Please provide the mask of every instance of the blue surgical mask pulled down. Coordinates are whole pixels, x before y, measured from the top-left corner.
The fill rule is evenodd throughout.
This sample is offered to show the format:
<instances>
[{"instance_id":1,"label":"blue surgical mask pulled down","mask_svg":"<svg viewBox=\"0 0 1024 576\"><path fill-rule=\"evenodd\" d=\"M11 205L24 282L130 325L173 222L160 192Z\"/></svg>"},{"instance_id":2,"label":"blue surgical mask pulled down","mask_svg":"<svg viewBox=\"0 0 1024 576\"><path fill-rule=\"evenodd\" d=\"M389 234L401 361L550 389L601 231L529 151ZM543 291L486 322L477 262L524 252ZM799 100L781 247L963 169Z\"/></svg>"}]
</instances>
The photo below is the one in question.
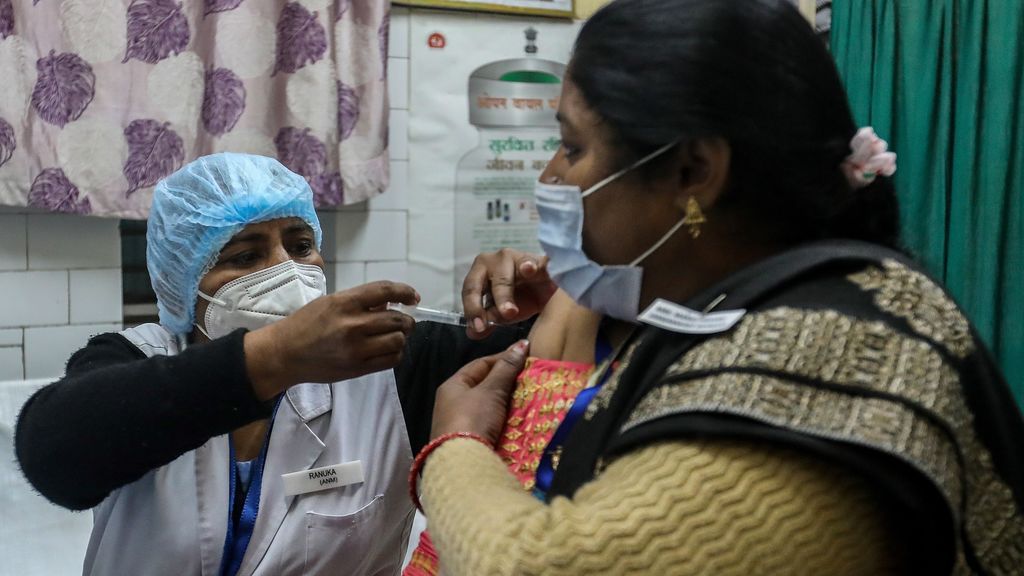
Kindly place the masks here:
<instances>
[{"instance_id":1,"label":"blue surgical mask pulled down","mask_svg":"<svg viewBox=\"0 0 1024 576\"><path fill-rule=\"evenodd\" d=\"M662 147L627 167L613 174L583 192L579 186L548 184L538 181L535 186L535 200L539 215L538 240L549 259L548 272L553 281L579 304L598 313L631 322L637 319L644 270L638 265L674 235L683 224L682 219L651 247L627 265L604 266L588 258L582 247L582 236L584 212L583 199L674 147L676 141Z\"/></svg>"}]
</instances>

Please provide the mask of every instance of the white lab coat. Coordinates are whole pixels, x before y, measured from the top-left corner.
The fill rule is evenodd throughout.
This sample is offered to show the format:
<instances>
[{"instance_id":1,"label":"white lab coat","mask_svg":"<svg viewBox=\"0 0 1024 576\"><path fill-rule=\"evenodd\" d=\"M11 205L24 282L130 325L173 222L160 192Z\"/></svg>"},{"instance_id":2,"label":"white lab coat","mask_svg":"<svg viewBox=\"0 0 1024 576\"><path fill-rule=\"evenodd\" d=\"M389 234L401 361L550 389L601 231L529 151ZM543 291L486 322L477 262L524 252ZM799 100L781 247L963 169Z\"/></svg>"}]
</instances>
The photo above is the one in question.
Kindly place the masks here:
<instances>
[{"instance_id":1,"label":"white lab coat","mask_svg":"<svg viewBox=\"0 0 1024 576\"><path fill-rule=\"evenodd\" d=\"M314 574L399 574L414 513L405 487L412 456L392 370L333 384L303 384L289 389L277 410L269 442L257 520L238 575L284 576ZM115 491L94 509L94 525L82 573L87 576L217 576L220 568L228 519L230 459L228 435L212 438L205 445ZM363 483L295 496L284 496L281 474L360 460L366 477ZM178 342L165 329L153 324L127 330L122 333L148 355L178 353Z\"/></svg>"}]
</instances>

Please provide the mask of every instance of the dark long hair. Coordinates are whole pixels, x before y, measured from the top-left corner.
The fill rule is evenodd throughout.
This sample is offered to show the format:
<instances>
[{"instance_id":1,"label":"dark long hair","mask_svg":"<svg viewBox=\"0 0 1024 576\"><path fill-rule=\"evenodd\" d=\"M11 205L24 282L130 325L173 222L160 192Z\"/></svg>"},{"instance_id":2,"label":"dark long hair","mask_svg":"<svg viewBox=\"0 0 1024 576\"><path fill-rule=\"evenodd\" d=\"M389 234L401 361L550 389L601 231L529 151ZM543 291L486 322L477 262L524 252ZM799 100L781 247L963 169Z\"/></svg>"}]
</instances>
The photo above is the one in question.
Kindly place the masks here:
<instances>
[{"instance_id":1,"label":"dark long hair","mask_svg":"<svg viewBox=\"0 0 1024 576\"><path fill-rule=\"evenodd\" d=\"M578 38L568 74L590 106L610 125L625 156L635 158L673 140L720 136L730 143L732 154L729 187L722 197L722 204L763 220L788 242L797 243L826 238L851 238L899 247L899 208L892 182L881 176L866 188L852 190L840 168L857 128L831 55L805 19L788 0L616 0L596 13L584 26Z\"/></svg>"}]
</instances>

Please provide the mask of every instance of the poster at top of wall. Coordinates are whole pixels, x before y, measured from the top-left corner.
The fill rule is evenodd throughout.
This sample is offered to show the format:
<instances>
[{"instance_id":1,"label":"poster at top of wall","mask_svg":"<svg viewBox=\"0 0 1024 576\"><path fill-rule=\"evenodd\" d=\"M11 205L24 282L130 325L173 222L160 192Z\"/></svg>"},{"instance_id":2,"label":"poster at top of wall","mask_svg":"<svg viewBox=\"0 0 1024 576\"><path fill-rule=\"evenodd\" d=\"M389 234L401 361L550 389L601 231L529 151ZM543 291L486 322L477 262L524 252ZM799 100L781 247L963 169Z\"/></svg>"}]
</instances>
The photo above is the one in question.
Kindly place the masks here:
<instances>
[{"instance_id":1,"label":"poster at top of wall","mask_svg":"<svg viewBox=\"0 0 1024 576\"><path fill-rule=\"evenodd\" d=\"M460 285L475 255L505 247L540 252L536 237L537 216L533 201L534 183L561 143L555 115L561 91L562 78L578 28L577 23L518 17L500 17L455 13L423 13L410 20L410 153L409 280L421 293L425 305L446 308L460 308Z\"/></svg>"},{"instance_id":2,"label":"poster at top of wall","mask_svg":"<svg viewBox=\"0 0 1024 576\"><path fill-rule=\"evenodd\" d=\"M395 0L395 4L420 7L449 8L463 10L504 13L511 14L548 16L572 18L573 14L573 0Z\"/></svg>"}]
</instances>

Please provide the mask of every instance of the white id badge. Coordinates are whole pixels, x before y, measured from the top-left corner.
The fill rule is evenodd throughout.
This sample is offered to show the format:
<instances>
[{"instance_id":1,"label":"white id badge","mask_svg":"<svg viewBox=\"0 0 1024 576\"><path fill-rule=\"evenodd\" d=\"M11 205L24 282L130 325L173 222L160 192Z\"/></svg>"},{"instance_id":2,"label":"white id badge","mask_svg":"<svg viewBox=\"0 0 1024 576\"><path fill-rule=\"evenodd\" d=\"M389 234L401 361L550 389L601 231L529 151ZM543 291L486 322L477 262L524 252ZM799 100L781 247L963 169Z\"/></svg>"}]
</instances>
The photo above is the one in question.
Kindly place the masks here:
<instances>
[{"instance_id":1,"label":"white id badge","mask_svg":"<svg viewBox=\"0 0 1024 576\"><path fill-rule=\"evenodd\" d=\"M350 462L344 463L307 470L283 474L285 496L292 496L346 486L363 482L364 478L361 461L357 460Z\"/></svg>"},{"instance_id":2,"label":"white id badge","mask_svg":"<svg viewBox=\"0 0 1024 576\"><path fill-rule=\"evenodd\" d=\"M641 322L674 332L686 334L712 334L726 331L732 328L746 313L745 309L717 311L705 314L678 304L662 299L657 299L637 318Z\"/></svg>"}]
</instances>

